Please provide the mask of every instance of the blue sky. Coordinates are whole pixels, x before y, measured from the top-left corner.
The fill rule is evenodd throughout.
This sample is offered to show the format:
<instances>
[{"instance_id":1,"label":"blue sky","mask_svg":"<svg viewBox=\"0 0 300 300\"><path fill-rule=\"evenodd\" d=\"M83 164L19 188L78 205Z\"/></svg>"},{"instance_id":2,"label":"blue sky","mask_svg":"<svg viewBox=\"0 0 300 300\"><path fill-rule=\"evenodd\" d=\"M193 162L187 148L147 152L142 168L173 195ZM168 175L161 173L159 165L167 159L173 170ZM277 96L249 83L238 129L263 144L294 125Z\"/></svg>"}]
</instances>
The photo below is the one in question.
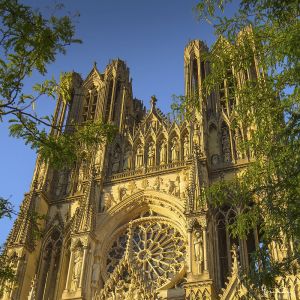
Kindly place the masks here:
<instances>
[{"instance_id":1,"label":"blue sky","mask_svg":"<svg viewBox=\"0 0 300 300\"><path fill-rule=\"evenodd\" d=\"M193 39L202 39L209 47L216 39L213 33L213 29L209 24L197 21L193 9L197 2L192 0L129 0L125 1L107 0L64 0L65 10L73 13L80 13L80 17L75 19L76 27L76 37L81 38L84 43L68 47L66 55L59 55L55 63L49 66L47 77L53 76L57 79L60 72L73 70L81 74L85 79L96 60L99 71L103 71L110 59L119 58L126 62L133 79L133 93L135 97L142 99L147 107L152 94L158 98L158 106L166 113L170 111L171 97L174 93L179 95L184 93L183 64L183 51L186 44ZM33 173L36 156L35 152L25 145L22 140L18 140L8 137L7 123L0 124L0 164L1 168L0 177L0 196L8 198L18 208L23 198L24 193L28 192ZM23 3L39 8L42 12L49 13L54 1L40 1L24 0ZM12 226L13 220L4 219L0 221L0 243L4 242L9 231ZM45 114L53 114L54 100L43 99L36 107ZM26 89L30 90L30 87L41 78L36 75L27 81Z\"/></svg>"}]
</instances>

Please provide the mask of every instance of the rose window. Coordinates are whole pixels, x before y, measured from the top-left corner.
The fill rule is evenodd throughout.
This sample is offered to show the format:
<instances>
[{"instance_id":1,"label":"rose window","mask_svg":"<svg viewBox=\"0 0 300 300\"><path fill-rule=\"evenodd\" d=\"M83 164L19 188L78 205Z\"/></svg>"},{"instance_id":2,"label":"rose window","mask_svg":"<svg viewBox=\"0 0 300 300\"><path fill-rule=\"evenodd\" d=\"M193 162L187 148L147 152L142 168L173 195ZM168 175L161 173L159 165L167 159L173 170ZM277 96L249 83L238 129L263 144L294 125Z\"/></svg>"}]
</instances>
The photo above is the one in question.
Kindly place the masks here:
<instances>
[{"instance_id":1,"label":"rose window","mask_svg":"<svg viewBox=\"0 0 300 300\"><path fill-rule=\"evenodd\" d=\"M132 221L130 226L118 232L115 236L110 249L107 253L106 268L107 274L112 273L114 269L122 258L127 255L131 267L143 273L143 277L153 284L157 287L163 286L173 281L184 268L185 252L185 242L180 232L165 219L153 217L149 218L147 217Z\"/></svg>"}]
</instances>

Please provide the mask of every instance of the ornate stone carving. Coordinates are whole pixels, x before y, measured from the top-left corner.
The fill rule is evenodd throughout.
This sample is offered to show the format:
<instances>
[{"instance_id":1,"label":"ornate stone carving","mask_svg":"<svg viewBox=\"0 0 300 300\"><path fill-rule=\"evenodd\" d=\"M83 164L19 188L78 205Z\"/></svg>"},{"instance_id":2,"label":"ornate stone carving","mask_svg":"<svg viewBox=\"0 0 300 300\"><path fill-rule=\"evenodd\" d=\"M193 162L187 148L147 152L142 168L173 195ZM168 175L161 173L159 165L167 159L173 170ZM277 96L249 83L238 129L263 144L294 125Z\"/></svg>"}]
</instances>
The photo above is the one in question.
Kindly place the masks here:
<instances>
[{"instance_id":1,"label":"ornate stone carving","mask_svg":"<svg viewBox=\"0 0 300 300\"><path fill-rule=\"evenodd\" d=\"M193 243L194 247L194 259L197 266L197 273L200 274L202 273L203 255L203 243L202 232L198 231L200 230L195 230L194 235L194 239Z\"/></svg>"},{"instance_id":2,"label":"ornate stone carving","mask_svg":"<svg viewBox=\"0 0 300 300\"><path fill-rule=\"evenodd\" d=\"M184 141L183 149L183 153L184 159L189 159L190 157L190 149L189 140L187 136L185 136Z\"/></svg>"},{"instance_id":3,"label":"ornate stone carving","mask_svg":"<svg viewBox=\"0 0 300 300\"><path fill-rule=\"evenodd\" d=\"M172 140L171 151L171 161L174 162L178 161L179 159L179 145L178 140L179 139L175 138Z\"/></svg>"},{"instance_id":4,"label":"ornate stone carving","mask_svg":"<svg viewBox=\"0 0 300 300\"><path fill-rule=\"evenodd\" d=\"M224 124L222 127L222 133L221 131L222 139L222 145L223 159L225 163L227 163L231 161L231 151L230 140L229 131L228 127Z\"/></svg>"},{"instance_id":5,"label":"ornate stone carving","mask_svg":"<svg viewBox=\"0 0 300 300\"><path fill-rule=\"evenodd\" d=\"M125 196L126 198L127 193L127 189L124 187L118 187L119 193L119 201L121 201Z\"/></svg>"},{"instance_id":6,"label":"ornate stone carving","mask_svg":"<svg viewBox=\"0 0 300 300\"><path fill-rule=\"evenodd\" d=\"M128 185L128 190L130 194L130 195L137 191L138 191L138 189L135 181L131 181Z\"/></svg>"},{"instance_id":7,"label":"ornate stone carving","mask_svg":"<svg viewBox=\"0 0 300 300\"><path fill-rule=\"evenodd\" d=\"M119 145L116 145L113 153L112 162L112 166L111 171L112 173L116 173L119 172L120 164L120 160L121 150Z\"/></svg>"},{"instance_id":8,"label":"ornate stone carving","mask_svg":"<svg viewBox=\"0 0 300 300\"><path fill-rule=\"evenodd\" d=\"M155 146L153 142L152 141L149 145L148 150L148 166L154 166L155 164Z\"/></svg>"},{"instance_id":9,"label":"ornate stone carving","mask_svg":"<svg viewBox=\"0 0 300 300\"><path fill-rule=\"evenodd\" d=\"M71 289L72 291L76 291L79 286L81 271L82 271L83 255L83 251L81 247L79 246L77 247L76 247L74 252L73 267L71 285Z\"/></svg>"},{"instance_id":10,"label":"ornate stone carving","mask_svg":"<svg viewBox=\"0 0 300 300\"><path fill-rule=\"evenodd\" d=\"M160 146L160 164L163 165L167 163L167 145L166 141L162 141L161 145Z\"/></svg>"},{"instance_id":11,"label":"ornate stone carving","mask_svg":"<svg viewBox=\"0 0 300 300\"><path fill-rule=\"evenodd\" d=\"M97 258L96 258L92 267L92 282L91 282L93 287L97 287L99 283L100 277L100 264Z\"/></svg>"},{"instance_id":12,"label":"ornate stone carving","mask_svg":"<svg viewBox=\"0 0 300 300\"><path fill-rule=\"evenodd\" d=\"M160 190L161 186L163 183L163 179L161 177L157 176L155 179L153 186L154 190Z\"/></svg>"},{"instance_id":13,"label":"ornate stone carving","mask_svg":"<svg viewBox=\"0 0 300 300\"><path fill-rule=\"evenodd\" d=\"M150 280L152 285L156 287L162 286L174 278L180 272L184 265L186 244L180 232L170 224L158 217L147 217L135 220L131 222L128 228L121 231L108 252L106 262L106 271L110 274L112 273L124 257L127 257L131 268L142 271L145 280Z\"/></svg>"},{"instance_id":14,"label":"ornate stone carving","mask_svg":"<svg viewBox=\"0 0 300 300\"><path fill-rule=\"evenodd\" d=\"M143 165L144 156L143 153L143 149L140 145L137 149L136 154L136 168L141 168Z\"/></svg>"},{"instance_id":15,"label":"ornate stone carving","mask_svg":"<svg viewBox=\"0 0 300 300\"><path fill-rule=\"evenodd\" d=\"M108 192L103 195L104 203L105 208L108 209L111 207L116 204L116 202L114 198L113 194L112 194Z\"/></svg>"},{"instance_id":16,"label":"ornate stone carving","mask_svg":"<svg viewBox=\"0 0 300 300\"><path fill-rule=\"evenodd\" d=\"M124 171L129 170L133 169L132 168L132 151L130 147L128 146L125 151L123 163L123 169Z\"/></svg>"}]
</instances>

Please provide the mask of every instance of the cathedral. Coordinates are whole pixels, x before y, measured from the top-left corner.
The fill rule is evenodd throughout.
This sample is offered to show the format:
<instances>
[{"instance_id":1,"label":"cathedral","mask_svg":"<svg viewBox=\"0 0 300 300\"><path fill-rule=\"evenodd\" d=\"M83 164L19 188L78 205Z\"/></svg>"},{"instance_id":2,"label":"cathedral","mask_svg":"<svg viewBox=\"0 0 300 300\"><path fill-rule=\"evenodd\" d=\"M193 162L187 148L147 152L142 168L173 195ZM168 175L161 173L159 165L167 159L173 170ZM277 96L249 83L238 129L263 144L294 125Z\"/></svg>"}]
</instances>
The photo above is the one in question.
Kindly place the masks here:
<instances>
[{"instance_id":1,"label":"cathedral","mask_svg":"<svg viewBox=\"0 0 300 300\"><path fill-rule=\"evenodd\" d=\"M247 166L254 158L252 153L241 151L238 145L248 138L250 131L242 125L237 129L231 125L236 100L234 96L232 82L226 79L207 100L201 98L199 107L189 119L179 121L170 119L158 107L158 100L153 95L148 112L141 100L133 98L132 85L128 68L122 60L118 59L110 62L102 73L95 64L86 79L74 72L72 82L73 88L72 99L69 104L58 99L54 117L54 125L82 124L87 121L100 120L115 125L119 130L111 143L104 139L93 148L82 152L74 167L57 170L38 157L30 189L22 203L19 215L7 240L6 253L17 278L17 283L9 283L1 299L27 300L80 300L167 299L216 300L251 299L241 279L240 270L249 268L252 253L259 245L259 230L253 230L246 239L233 238L225 228L235 218L236 210L232 207L211 208L206 200L205 187L215 182L232 178ZM202 41L192 40L184 49L185 96L201 95L201 83L209 71L209 64L202 59L208 49ZM300 278L294 275L281 280L275 292L277 299L300 299ZM260 74L255 61L250 68L241 73L233 69L229 70L240 86L248 79L256 79ZM44 216L42 238L35 239L30 221L33 213ZM274 247L273 254L278 260L286 254L283 249Z\"/></svg>"}]
</instances>

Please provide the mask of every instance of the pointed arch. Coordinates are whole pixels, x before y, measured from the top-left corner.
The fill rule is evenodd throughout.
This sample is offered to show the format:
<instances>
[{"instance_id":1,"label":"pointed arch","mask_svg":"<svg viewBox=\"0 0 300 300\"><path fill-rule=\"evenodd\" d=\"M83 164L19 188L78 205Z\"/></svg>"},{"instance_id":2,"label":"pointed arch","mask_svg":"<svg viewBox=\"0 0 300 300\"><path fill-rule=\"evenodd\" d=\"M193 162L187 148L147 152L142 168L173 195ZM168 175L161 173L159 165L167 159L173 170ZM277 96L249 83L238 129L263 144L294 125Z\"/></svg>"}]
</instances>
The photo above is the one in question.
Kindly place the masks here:
<instances>
[{"instance_id":1,"label":"pointed arch","mask_svg":"<svg viewBox=\"0 0 300 300\"><path fill-rule=\"evenodd\" d=\"M62 247L62 239L61 228L58 226L53 226L48 232L46 236L43 244L41 253L43 254L40 258L38 274L38 284L37 299L54 299L54 297L57 286L56 286Z\"/></svg>"},{"instance_id":2,"label":"pointed arch","mask_svg":"<svg viewBox=\"0 0 300 300\"><path fill-rule=\"evenodd\" d=\"M232 160L232 150L231 143L230 132L229 127L225 121L224 120L221 124L221 136L222 154L222 159L224 163L230 163Z\"/></svg>"}]
</instances>

